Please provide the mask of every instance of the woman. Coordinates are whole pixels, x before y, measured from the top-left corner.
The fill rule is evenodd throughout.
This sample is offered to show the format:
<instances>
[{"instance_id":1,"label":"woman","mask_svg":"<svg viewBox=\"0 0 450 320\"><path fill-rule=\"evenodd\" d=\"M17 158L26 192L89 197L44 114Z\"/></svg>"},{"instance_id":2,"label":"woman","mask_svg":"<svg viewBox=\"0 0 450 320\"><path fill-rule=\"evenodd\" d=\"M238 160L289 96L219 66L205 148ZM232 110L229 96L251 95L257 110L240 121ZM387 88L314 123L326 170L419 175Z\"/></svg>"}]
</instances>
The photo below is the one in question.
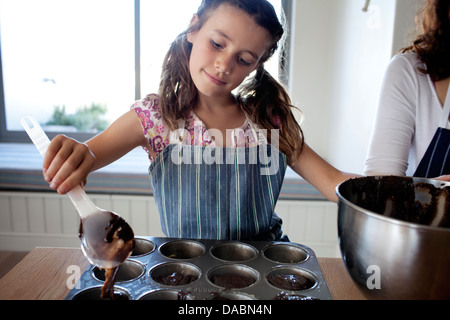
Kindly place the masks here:
<instances>
[{"instance_id":1,"label":"woman","mask_svg":"<svg viewBox=\"0 0 450 320\"><path fill-rule=\"evenodd\" d=\"M449 180L449 173L450 159L448 155L450 138L448 131L449 125L449 109L444 106L450 103L449 87L450 76L450 0L428 0L418 16L422 31L413 44L402 50L400 54L394 57L386 72L379 101L378 112L366 162L365 175L403 175L431 178L441 176L439 179Z\"/></svg>"}]
</instances>

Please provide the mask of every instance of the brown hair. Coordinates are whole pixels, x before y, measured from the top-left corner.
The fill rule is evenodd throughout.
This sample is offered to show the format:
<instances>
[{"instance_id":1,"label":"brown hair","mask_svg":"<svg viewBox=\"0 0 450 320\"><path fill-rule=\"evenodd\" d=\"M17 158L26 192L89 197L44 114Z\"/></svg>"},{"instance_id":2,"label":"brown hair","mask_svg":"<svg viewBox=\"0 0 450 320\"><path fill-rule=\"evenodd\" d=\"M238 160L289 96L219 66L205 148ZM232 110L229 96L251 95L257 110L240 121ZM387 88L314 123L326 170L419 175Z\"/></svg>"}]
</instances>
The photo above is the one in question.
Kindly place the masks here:
<instances>
[{"instance_id":1,"label":"brown hair","mask_svg":"<svg viewBox=\"0 0 450 320\"><path fill-rule=\"evenodd\" d=\"M234 6L242 10L254 18L257 24L266 29L271 34L273 41L266 53L261 59L261 64L254 76L241 86L238 91L237 100L249 118L261 128L268 130L268 141L271 141L270 129L280 129L279 149L292 161L299 156L303 147L303 132L295 119L291 110L294 107L285 88L266 71L263 64L278 50L278 44L283 37L284 31L283 27L279 21L273 6L266 0L203 0L197 12L199 19L198 23L179 35L172 44L164 60L159 92L163 121L173 130L177 128L178 119L187 117L189 113L196 105L198 92L192 80L189 70L189 60L193 45L187 41L187 34L200 29L209 17L211 12L222 4L226 3Z\"/></svg>"},{"instance_id":2,"label":"brown hair","mask_svg":"<svg viewBox=\"0 0 450 320\"><path fill-rule=\"evenodd\" d=\"M401 50L402 53L409 52L413 52L417 53L421 61L426 65L427 69L419 68L422 73L429 74L433 81L439 81L450 76L450 0L428 0L417 16L416 21L421 33L411 45Z\"/></svg>"}]
</instances>

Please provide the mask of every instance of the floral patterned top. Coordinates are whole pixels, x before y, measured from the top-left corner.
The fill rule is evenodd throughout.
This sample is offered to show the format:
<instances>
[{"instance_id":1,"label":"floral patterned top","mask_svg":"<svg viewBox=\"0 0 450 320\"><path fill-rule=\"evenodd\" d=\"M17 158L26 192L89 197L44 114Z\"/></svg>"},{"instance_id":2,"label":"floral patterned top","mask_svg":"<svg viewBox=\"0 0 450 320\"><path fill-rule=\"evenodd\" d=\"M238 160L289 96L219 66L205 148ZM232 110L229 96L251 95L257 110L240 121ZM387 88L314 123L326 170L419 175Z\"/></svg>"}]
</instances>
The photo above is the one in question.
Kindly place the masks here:
<instances>
[{"instance_id":1,"label":"floral patterned top","mask_svg":"<svg viewBox=\"0 0 450 320\"><path fill-rule=\"evenodd\" d=\"M170 130L164 123L161 116L161 111L159 103L159 97L153 93L140 100L136 101L131 107L136 113L139 118L143 129L143 133L147 140L154 154L157 156L170 144ZM206 127L196 115L192 111L185 121L185 128L190 136L190 144L195 146L212 147L216 147L215 141L211 137ZM250 121L247 119L243 125L235 131L235 147L254 147L258 145L258 142L255 138ZM193 130L200 122L201 130ZM151 162L154 160L149 152L149 157Z\"/></svg>"}]
</instances>

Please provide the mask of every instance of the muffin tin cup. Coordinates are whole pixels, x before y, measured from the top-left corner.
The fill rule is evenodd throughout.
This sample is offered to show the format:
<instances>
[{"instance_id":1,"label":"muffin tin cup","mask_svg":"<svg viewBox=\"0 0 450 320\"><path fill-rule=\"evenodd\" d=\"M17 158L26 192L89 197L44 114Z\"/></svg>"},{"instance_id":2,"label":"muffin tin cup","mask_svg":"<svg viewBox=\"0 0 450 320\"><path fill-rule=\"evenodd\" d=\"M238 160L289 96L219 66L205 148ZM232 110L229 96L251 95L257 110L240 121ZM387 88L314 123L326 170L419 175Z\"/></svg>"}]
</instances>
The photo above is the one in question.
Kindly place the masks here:
<instances>
[{"instance_id":1,"label":"muffin tin cup","mask_svg":"<svg viewBox=\"0 0 450 320\"><path fill-rule=\"evenodd\" d=\"M268 271L265 278L270 285L275 288L287 291L303 292L311 290L316 286L318 282L314 274L302 268L289 266L279 266L281 267L276 267Z\"/></svg>"},{"instance_id":2,"label":"muffin tin cup","mask_svg":"<svg viewBox=\"0 0 450 320\"><path fill-rule=\"evenodd\" d=\"M208 273L207 277L210 283L219 288L224 289L232 290L233 289L243 289L248 288L257 283L260 278L259 272L252 268L248 266L240 264L225 264L227 265L222 265L212 268Z\"/></svg>"},{"instance_id":3,"label":"muffin tin cup","mask_svg":"<svg viewBox=\"0 0 450 320\"><path fill-rule=\"evenodd\" d=\"M331 296L323 277L314 251L304 245L292 243L260 241L229 241L178 239L155 237L136 237L136 251L119 268L115 285L119 297L132 300L268 300L285 299L298 300L313 299L330 300ZM99 299L101 287L104 281L104 272L91 265L82 275L76 288L71 290L66 297L67 300L78 299ZM280 286L279 282L288 281L288 285ZM303 285L297 286L298 281ZM290 284L291 279L294 283Z\"/></svg>"},{"instance_id":4,"label":"muffin tin cup","mask_svg":"<svg viewBox=\"0 0 450 320\"><path fill-rule=\"evenodd\" d=\"M143 264L137 261L131 260L127 260L120 265L116 275L115 283L117 284L127 282L131 282L137 279L143 275L145 268ZM103 282L105 281L105 270L93 266L92 271L92 277L98 281Z\"/></svg>"},{"instance_id":5,"label":"muffin tin cup","mask_svg":"<svg viewBox=\"0 0 450 320\"><path fill-rule=\"evenodd\" d=\"M131 255L131 258L137 258L152 253L155 249L155 245L151 240L140 238L136 238L135 241L135 247Z\"/></svg>"},{"instance_id":6,"label":"muffin tin cup","mask_svg":"<svg viewBox=\"0 0 450 320\"><path fill-rule=\"evenodd\" d=\"M197 241L187 240L173 240L175 241L170 241L163 244L159 249L160 253L164 256L171 259L178 260L188 260L196 258L202 256L206 251L205 247L201 243Z\"/></svg>"},{"instance_id":7,"label":"muffin tin cup","mask_svg":"<svg viewBox=\"0 0 450 320\"><path fill-rule=\"evenodd\" d=\"M201 270L196 266L192 264L184 262L165 262L155 266L151 269L149 275L152 281L158 285L166 287L178 287L192 284L196 281L201 277Z\"/></svg>"},{"instance_id":8,"label":"muffin tin cup","mask_svg":"<svg viewBox=\"0 0 450 320\"><path fill-rule=\"evenodd\" d=\"M167 289L157 289L159 290L155 290L145 293L136 300L193 300L193 297L188 293L182 292L182 291Z\"/></svg>"},{"instance_id":9,"label":"muffin tin cup","mask_svg":"<svg viewBox=\"0 0 450 320\"><path fill-rule=\"evenodd\" d=\"M108 298L101 299L101 292L102 286L100 285L101 286L96 286L87 288L79 291L72 297L72 300L110 300L109 296ZM125 290L116 286L115 285L114 292L114 299L117 300L130 300L130 294Z\"/></svg>"},{"instance_id":10,"label":"muffin tin cup","mask_svg":"<svg viewBox=\"0 0 450 320\"><path fill-rule=\"evenodd\" d=\"M251 260L257 257L259 251L254 247L248 244L240 242L223 242L225 243L220 243L212 247L210 251L211 255L216 258L225 262L243 262Z\"/></svg>"}]
</instances>

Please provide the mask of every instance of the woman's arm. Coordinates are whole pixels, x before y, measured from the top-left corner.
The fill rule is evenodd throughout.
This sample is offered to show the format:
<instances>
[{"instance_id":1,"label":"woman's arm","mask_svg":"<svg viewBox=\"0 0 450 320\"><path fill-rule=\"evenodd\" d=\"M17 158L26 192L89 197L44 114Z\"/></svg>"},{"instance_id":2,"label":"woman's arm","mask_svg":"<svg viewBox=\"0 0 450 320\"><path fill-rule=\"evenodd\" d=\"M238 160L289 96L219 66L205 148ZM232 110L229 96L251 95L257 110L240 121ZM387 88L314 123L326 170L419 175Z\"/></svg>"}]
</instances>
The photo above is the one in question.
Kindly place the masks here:
<instances>
[{"instance_id":1,"label":"woman's arm","mask_svg":"<svg viewBox=\"0 0 450 320\"><path fill-rule=\"evenodd\" d=\"M296 162L291 167L292 169L310 183L316 188L330 201L337 202L337 196L335 190L338 184L344 181L359 176L355 174L345 173L338 170L328 163L316 153L307 145L305 144L302 152Z\"/></svg>"},{"instance_id":2,"label":"woman's arm","mask_svg":"<svg viewBox=\"0 0 450 320\"><path fill-rule=\"evenodd\" d=\"M45 180L50 183L50 187L57 190L59 194L64 194L71 190L76 186L81 184L85 184L88 174L113 162L138 146L146 146L146 141L140 123L135 113L132 109L117 120L103 132L85 143L82 143L68 137L60 135L54 138L51 143L44 158L43 169Z\"/></svg>"},{"instance_id":3,"label":"woman's arm","mask_svg":"<svg viewBox=\"0 0 450 320\"><path fill-rule=\"evenodd\" d=\"M411 144L415 131L415 123L418 86L415 73L415 68L404 55L398 55L393 58L385 73L382 85L378 104L376 117L370 142L364 170L364 175L391 175L404 176L408 168L409 155Z\"/></svg>"}]
</instances>

